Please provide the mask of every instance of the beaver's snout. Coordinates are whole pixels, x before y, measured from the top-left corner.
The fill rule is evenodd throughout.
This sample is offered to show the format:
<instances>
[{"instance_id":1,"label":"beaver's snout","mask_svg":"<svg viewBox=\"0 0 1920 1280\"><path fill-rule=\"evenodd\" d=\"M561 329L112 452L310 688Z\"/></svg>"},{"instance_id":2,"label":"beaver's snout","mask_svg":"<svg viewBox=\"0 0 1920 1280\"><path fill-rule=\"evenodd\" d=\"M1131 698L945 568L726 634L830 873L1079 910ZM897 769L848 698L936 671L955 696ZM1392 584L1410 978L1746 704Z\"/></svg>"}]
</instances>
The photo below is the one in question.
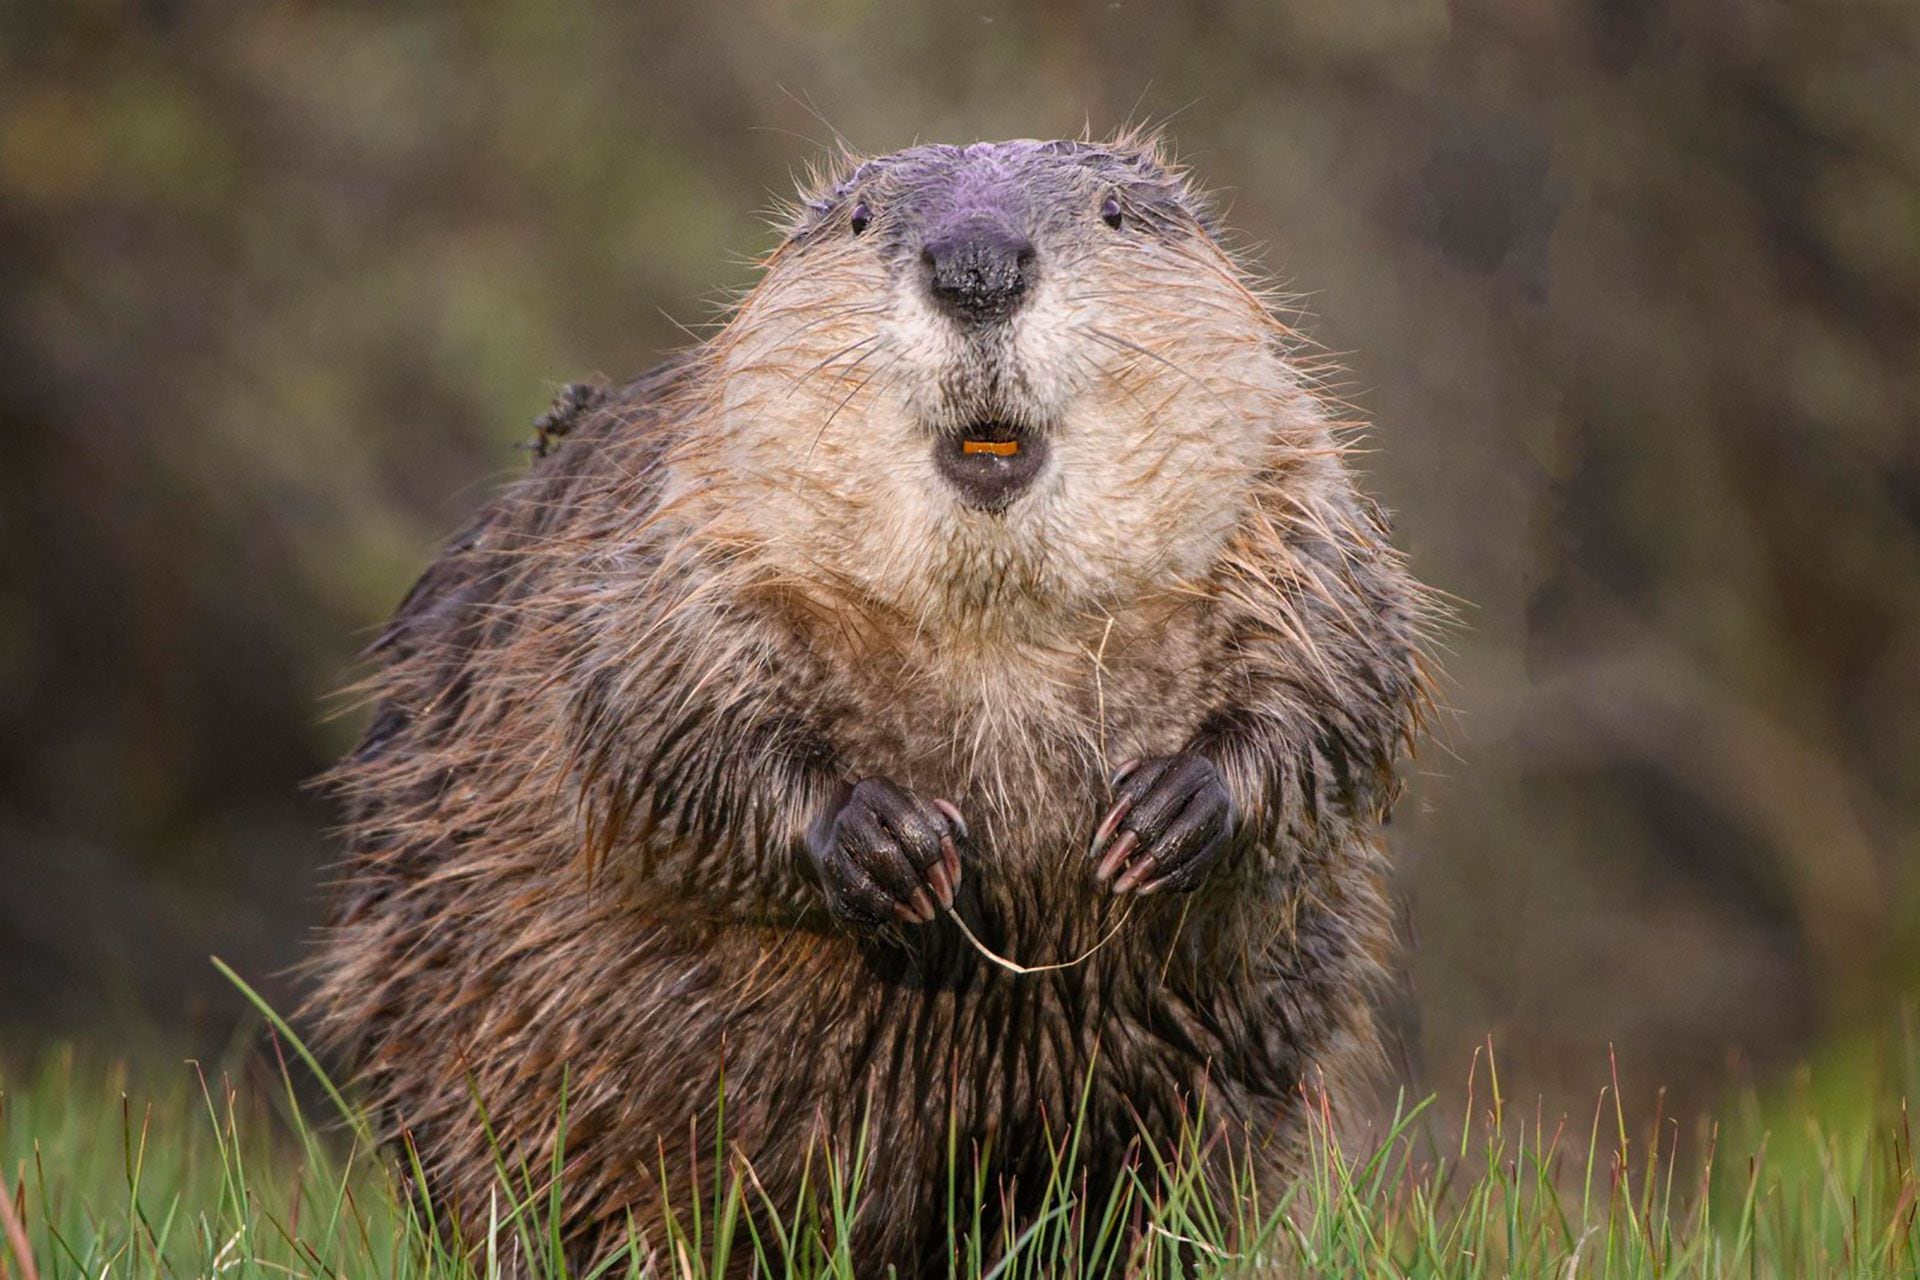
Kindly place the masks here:
<instances>
[{"instance_id":1,"label":"beaver's snout","mask_svg":"<svg viewBox=\"0 0 1920 1280\"><path fill-rule=\"evenodd\" d=\"M1030 238L994 219L973 219L929 237L920 250L930 296L941 310L964 325L981 325L1003 320L1014 313L1024 301L1037 271L1037 253Z\"/></svg>"},{"instance_id":2,"label":"beaver's snout","mask_svg":"<svg viewBox=\"0 0 1920 1280\"><path fill-rule=\"evenodd\" d=\"M992 420L973 423L956 431L942 433L933 444L936 466L966 504L987 512L1000 513L1033 483L1045 465L1050 450L1043 435L1003 421Z\"/></svg>"}]
</instances>

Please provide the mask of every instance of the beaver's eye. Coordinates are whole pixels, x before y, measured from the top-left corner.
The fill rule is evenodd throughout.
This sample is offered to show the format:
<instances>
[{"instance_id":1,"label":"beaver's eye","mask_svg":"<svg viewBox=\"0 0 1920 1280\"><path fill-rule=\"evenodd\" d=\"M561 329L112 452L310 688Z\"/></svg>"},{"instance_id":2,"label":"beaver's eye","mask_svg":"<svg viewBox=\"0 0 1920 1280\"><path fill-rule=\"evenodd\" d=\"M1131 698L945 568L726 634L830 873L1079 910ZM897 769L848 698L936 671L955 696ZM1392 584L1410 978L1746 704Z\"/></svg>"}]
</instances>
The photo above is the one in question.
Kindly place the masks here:
<instances>
[{"instance_id":1,"label":"beaver's eye","mask_svg":"<svg viewBox=\"0 0 1920 1280\"><path fill-rule=\"evenodd\" d=\"M869 206L864 202L855 203L850 215L849 222L852 233L858 235L866 230L871 221L871 212Z\"/></svg>"},{"instance_id":2,"label":"beaver's eye","mask_svg":"<svg viewBox=\"0 0 1920 1280\"><path fill-rule=\"evenodd\" d=\"M1100 212L1101 219L1110 227L1117 230L1121 228L1123 220L1122 211L1119 203L1114 196L1109 195L1102 204Z\"/></svg>"}]
</instances>

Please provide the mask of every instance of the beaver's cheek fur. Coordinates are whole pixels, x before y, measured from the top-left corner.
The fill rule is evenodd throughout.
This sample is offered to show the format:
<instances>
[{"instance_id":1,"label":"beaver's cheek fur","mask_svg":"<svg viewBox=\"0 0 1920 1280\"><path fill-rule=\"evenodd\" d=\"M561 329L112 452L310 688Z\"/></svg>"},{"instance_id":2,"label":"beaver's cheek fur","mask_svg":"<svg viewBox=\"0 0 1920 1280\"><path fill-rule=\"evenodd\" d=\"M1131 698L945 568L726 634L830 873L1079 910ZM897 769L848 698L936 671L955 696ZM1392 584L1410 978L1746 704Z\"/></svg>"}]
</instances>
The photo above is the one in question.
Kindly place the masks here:
<instances>
[{"instance_id":1,"label":"beaver's cheek fur","mask_svg":"<svg viewBox=\"0 0 1920 1280\"><path fill-rule=\"evenodd\" d=\"M1056 268L1015 318L985 338L967 336L897 277L872 277L885 302L856 317L811 329L801 352L775 349L776 339L743 341L730 355L724 403L734 474L715 481L739 490L738 512L769 542L785 546L795 573L825 563L854 576L875 599L919 616L942 612L958 626L1002 618L1006 609L1086 610L1112 598L1203 573L1224 542L1285 421L1312 410L1241 294L1209 295L1199 323L1176 324L1150 292L1102 291ZM941 437L978 418L1018 420L1047 442L1045 463L1011 500L985 508L960 491L938 461ZM770 281L739 324L752 332L754 305L780 312L810 294L784 276L804 266L792 262ZM1085 268L1140 271L1139 264L1089 262Z\"/></svg>"}]
</instances>

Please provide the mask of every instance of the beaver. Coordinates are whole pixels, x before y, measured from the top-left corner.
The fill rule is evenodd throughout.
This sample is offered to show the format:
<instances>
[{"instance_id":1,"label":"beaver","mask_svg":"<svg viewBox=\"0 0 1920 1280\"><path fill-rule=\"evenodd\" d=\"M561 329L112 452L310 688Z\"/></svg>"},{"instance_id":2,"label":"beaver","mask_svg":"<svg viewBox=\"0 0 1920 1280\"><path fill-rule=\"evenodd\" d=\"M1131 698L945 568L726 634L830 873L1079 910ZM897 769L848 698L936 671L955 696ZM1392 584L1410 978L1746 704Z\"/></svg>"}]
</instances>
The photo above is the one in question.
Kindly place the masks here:
<instances>
[{"instance_id":1,"label":"beaver","mask_svg":"<svg viewBox=\"0 0 1920 1280\"><path fill-rule=\"evenodd\" d=\"M332 776L348 807L350 851L320 959L314 1016L456 1222L483 1230L499 1170L562 1170L558 1230L574 1258L668 1240L675 1217L730 1177L748 1180L750 1206L786 1210L824 1185L827 1156L861 1168L864 1195L833 1229L862 1272L949 1273L955 1179L1010 1233L1041 1203L1070 1130L1087 1194L1118 1185L1141 1150L1169 1151L1200 1116L1275 1189L1295 1166L1308 1091L1348 1089L1378 1057L1375 1003L1392 948L1382 829L1424 716L1426 599L1349 470L1335 402L1222 235L1206 199L1152 138L931 145L844 164L800 196L752 287L713 336L626 385L572 387L541 425L541 455L427 569L372 647L374 711L363 740Z\"/></svg>"}]
</instances>

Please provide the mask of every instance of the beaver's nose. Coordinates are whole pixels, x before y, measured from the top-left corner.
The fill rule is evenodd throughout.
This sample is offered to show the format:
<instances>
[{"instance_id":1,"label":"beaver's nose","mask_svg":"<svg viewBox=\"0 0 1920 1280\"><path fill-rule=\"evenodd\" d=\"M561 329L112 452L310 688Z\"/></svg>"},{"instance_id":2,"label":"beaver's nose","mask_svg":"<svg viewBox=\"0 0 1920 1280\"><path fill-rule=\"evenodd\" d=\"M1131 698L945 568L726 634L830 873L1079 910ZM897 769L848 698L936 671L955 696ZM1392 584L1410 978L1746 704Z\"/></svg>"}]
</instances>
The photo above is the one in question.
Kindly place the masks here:
<instances>
[{"instance_id":1,"label":"beaver's nose","mask_svg":"<svg viewBox=\"0 0 1920 1280\"><path fill-rule=\"evenodd\" d=\"M920 257L928 269L928 289L937 306L955 319L965 324L982 324L1005 319L1020 307L1036 274L1036 251L1030 239L1011 228L991 223L974 223L938 235L924 243Z\"/></svg>"}]
</instances>

